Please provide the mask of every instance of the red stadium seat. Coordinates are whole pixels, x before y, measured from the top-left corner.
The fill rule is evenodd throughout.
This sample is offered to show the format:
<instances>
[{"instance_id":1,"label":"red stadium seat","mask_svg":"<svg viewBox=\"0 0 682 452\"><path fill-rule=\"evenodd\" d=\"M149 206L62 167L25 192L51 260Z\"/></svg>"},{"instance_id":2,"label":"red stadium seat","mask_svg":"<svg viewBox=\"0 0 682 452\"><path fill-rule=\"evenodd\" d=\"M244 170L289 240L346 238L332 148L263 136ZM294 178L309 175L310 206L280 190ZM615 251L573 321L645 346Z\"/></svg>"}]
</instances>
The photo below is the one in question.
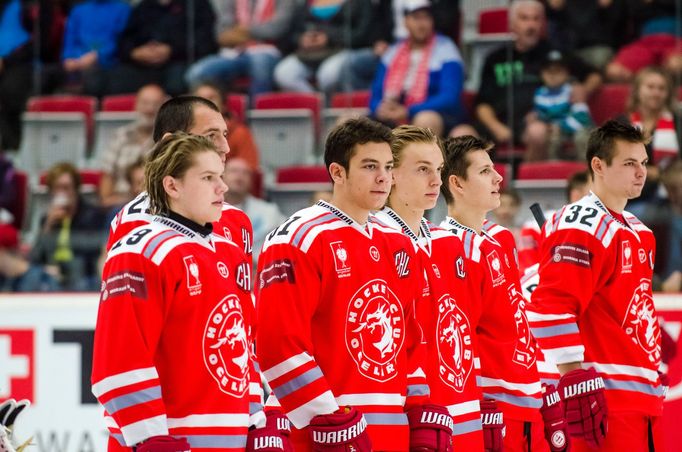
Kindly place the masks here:
<instances>
[{"instance_id":1,"label":"red stadium seat","mask_svg":"<svg viewBox=\"0 0 682 452\"><path fill-rule=\"evenodd\" d=\"M630 85L626 84L605 84L588 99L588 104L592 118L597 126L601 125L606 121L624 113L626 108L627 101L630 90Z\"/></svg>"},{"instance_id":2,"label":"red stadium seat","mask_svg":"<svg viewBox=\"0 0 682 452\"><path fill-rule=\"evenodd\" d=\"M506 8L492 8L479 11L479 17L478 30L479 34L507 33L509 32L508 9Z\"/></svg>"},{"instance_id":3,"label":"red stadium seat","mask_svg":"<svg viewBox=\"0 0 682 452\"><path fill-rule=\"evenodd\" d=\"M581 162L567 161L547 161L543 162L531 162L521 163L517 169L516 180L560 180L564 181L576 173L587 169L586 163Z\"/></svg>"},{"instance_id":4,"label":"red stadium seat","mask_svg":"<svg viewBox=\"0 0 682 452\"><path fill-rule=\"evenodd\" d=\"M245 123L246 121L246 114L248 103L248 98L246 95L238 94L227 94L225 104L229 112L240 122Z\"/></svg>"},{"instance_id":5,"label":"red stadium seat","mask_svg":"<svg viewBox=\"0 0 682 452\"><path fill-rule=\"evenodd\" d=\"M494 163L494 170L502 176L503 180L501 184L501 188L503 189L509 186L509 180L512 176L512 169L510 164L502 163Z\"/></svg>"},{"instance_id":6,"label":"red stadium seat","mask_svg":"<svg viewBox=\"0 0 682 452\"><path fill-rule=\"evenodd\" d=\"M330 104L331 108L368 108L371 95L370 91L355 91L351 92L337 93L332 96Z\"/></svg>"},{"instance_id":7,"label":"red stadium seat","mask_svg":"<svg viewBox=\"0 0 682 452\"><path fill-rule=\"evenodd\" d=\"M103 172L104 171L92 169L79 169L79 173L81 180L81 193L85 192L89 193L98 191L99 186ZM46 180L47 176L47 172L41 172L39 179L39 185L43 186L47 186Z\"/></svg>"},{"instance_id":8,"label":"red stadium seat","mask_svg":"<svg viewBox=\"0 0 682 452\"><path fill-rule=\"evenodd\" d=\"M330 177L327 168L324 166L294 166L292 167L281 168L277 171L276 182L281 184L292 183L330 183Z\"/></svg>"},{"instance_id":9,"label":"red stadium seat","mask_svg":"<svg viewBox=\"0 0 682 452\"><path fill-rule=\"evenodd\" d=\"M321 96L316 93L306 93L283 92L279 93L264 93L256 96L253 107L257 110L278 109L307 109L311 111L313 116L314 125L317 131L319 128L319 124L321 108Z\"/></svg>"},{"instance_id":10,"label":"red stadium seat","mask_svg":"<svg viewBox=\"0 0 682 452\"><path fill-rule=\"evenodd\" d=\"M67 112L74 113L84 113L87 130L87 142L91 144L94 132L94 116L98 100L95 97L87 96L55 95L53 96L38 96L29 98L27 105L27 111L39 113L63 113Z\"/></svg>"},{"instance_id":11,"label":"red stadium seat","mask_svg":"<svg viewBox=\"0 0 682 452\"><path fill-rule=\"evenodd\" d=\"M136 94L131 94L112 95L103 97L101 107L101 111L114 112L128 112L135 111Z\"/></svg>"}]
</instances>

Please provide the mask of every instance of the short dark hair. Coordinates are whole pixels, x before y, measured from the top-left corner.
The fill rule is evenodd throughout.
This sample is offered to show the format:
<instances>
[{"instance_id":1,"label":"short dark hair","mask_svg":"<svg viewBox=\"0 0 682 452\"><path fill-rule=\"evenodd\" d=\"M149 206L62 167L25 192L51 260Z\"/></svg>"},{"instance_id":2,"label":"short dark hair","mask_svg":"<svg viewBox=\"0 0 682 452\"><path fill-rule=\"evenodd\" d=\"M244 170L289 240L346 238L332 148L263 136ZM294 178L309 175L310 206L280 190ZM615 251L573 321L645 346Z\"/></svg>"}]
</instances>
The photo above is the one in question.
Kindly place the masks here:
<instances>
[{"instance_id":1,"label":"short dark hair","mask_svg":"<svg viewBox=\"0 0 682 452\"><path fill-rule=\"evenodd\" d=\"M153 134L153 140L156 144L166 133L184 132L188 132L194 124L194 108L198 105L202 105L221 114L217 106L212 102L202 97L183 95L168 100L160 107L155 120Z\"/></svg>"},{"instance_id":2,"label":"short dark hair","mask_svg":"<svg viewBox=\"0 0 682 452\"><path fill-rule=\"evenodd\" d=\"M449 179L452 174L466 180L467 176L467 170L471 163L467 157L470 152L481 150L488 152L494 147L494 143L469 135L454 137L447 138L444 144L445 155L444 166L441 175L442 184L441 187L441 192L447 204L452 204L454 199L449 189Z\"/></svg>"},{"instance_id":3,"label":"short dark hair","mask_svg":"<svg viewBox=\"0 0 682 452\"><path fill-rule=\"evenodd\" d=\"M347 170L349 169L349 163L356 150L356 145L360 145L368 143L386 143L390 145L392 142L392 134L391 129L380 123L365 117L349 119L332 129L328 136L325 144L324 161L328 171L331 163L337 163Z\"/></svg>"},{"instance_id":4,"label":"short dark hair","mask_svg":"<svg viewBox=\"0 0 682 452\"><path fill-rule=\"evenodd\" d=\"M585 170L574 173L567 181L566 192L566 200L570 199L570 195L573 190L586 185L590 182L591 176L589 170Z\"/></svg>"},{"instance_id":5,"label":"short dark hair","mask_svg":"<svg viewBox=\"0 0 682 452\"><path fill-rule=\"evenodd\" d=\"M615 152L615 145L617 140L624 141L630 143L640 143L646 146L649 141L649 137L645 136L642 130L634 126L623 121L612 119L603 124L602 126L592 131L589 137L586 154L586 160L590 174L593 175L593 171L591 166L591 162L594 157L600 158L606 162L607 166L611 165Z\"/></svg>"}]
</instances>

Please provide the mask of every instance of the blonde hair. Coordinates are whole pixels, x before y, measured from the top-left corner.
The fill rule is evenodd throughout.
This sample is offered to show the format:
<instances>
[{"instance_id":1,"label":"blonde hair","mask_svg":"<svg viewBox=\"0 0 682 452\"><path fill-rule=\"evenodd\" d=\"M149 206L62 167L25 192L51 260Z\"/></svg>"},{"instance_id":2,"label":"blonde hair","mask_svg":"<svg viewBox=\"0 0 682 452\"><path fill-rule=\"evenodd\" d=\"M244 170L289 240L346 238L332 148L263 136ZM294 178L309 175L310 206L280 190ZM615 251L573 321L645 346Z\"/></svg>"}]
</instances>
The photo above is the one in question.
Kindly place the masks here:
<instances>
[{"instance_id":1,"label":"blonde hair","mask_svg":"<svg viewBox=\"0 0 682 452\"><path fill-rule=\"evenodd\" d=\"M412 125L402 125L392 130L392 134L393 138L390 145L394 163L394 167L399 168L403 152L409 144L417 143L436 144L439 149L444 156L442 141L431 129L419 127Z\"/></svg>"},{"instance_id":2,"label":"blonde hair","mask_svg":"<svg viewBox=\"0 0 682 452\"><path fill-rule=\"evenodd\" d=\"M170 211L168 197L163 184L163 179L168 176L178 179L183 177L188 170L195 162L195 155L203 152L210 151L220 155L214 144L206 137L188 134L183 132L177 132L164 138L156 144L148 156L144 171L144 185L149 197L149 210L152 215L167 215Z\"/></svg>"},{"instance_id":3,"label":"blonde hair","mask_svg":"<svg viewBox=\"0 0 682 452\"><path fill-rule=\"evenodd\" d=\"M659 75L664 79L668 89L668 93L665 102L666 108L671 112L675 112L675 103L676 89L674 81L671 75L665 70L661 68L653 66L649 66L640 70L635 76L632 83L627 103L627 111L630 113L637 111L640 105L639 94L639 90L645 78L650 75Z\"/></svg>"}]
</instances>

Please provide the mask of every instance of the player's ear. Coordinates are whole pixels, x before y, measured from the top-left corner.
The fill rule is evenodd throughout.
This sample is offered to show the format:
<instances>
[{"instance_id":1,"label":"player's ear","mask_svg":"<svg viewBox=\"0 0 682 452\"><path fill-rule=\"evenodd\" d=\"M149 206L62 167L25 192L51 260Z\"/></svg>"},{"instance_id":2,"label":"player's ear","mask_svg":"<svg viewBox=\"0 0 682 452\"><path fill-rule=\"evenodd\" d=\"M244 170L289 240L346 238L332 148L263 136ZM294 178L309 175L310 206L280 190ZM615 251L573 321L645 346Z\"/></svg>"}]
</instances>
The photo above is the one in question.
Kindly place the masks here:
<instances>
[{"instance_id":1,"label":"player's ear","mask_svg":"<svg viewBox=\"0 0 682 452\"><path fill-rule=\"evenodd\" d=\"M168 175L163 178L163 186L165 191L170 198L174 199L178 199L180 195L179 190L178 184L179 180L169 175Z\"/></svg>"},{"instance_id":2,"label":"player's ear","mask_svg":"<svg viewBox=\"0 0 682 452\"><path fill-rule=\"evenodd\" d=\"M456 175L453 174L448 177L448 189L449 189L451 193L457 192L461 193L463 188L461 182L460 178Z\"/></svg>"},{"instance_id":3,"label":"player's ear","mask_svg":"<svg viewBox=\"0 0 682 452\"><path fill-rule=\"evenodd\" d=\"M332 180L335 184L343 183L346 177L346 170L343 166L336 162L332 162L329 167L329 170Z\"/></svg>"},{"instance_id":4,"label":"player's ear","mask_svg":"<svg viewBox=\"0 0 682 452\"><path fill-rule=\"evenodd\" d=\"M605 163L603 160L596 156L594 156L591 161L590 164L593 171L594 175L598 175L597 174L601 175L604 169Z\"/></svg>"}]
</instances>

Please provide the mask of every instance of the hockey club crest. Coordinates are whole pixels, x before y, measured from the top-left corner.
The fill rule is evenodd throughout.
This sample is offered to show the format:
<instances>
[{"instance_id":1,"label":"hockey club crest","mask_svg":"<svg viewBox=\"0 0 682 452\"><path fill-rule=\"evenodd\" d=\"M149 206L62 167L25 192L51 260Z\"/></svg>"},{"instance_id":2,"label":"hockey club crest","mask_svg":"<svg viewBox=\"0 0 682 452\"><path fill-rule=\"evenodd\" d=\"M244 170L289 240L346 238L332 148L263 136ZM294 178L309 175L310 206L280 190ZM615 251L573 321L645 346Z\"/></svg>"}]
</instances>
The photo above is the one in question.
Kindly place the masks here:
<instances>
[{"instance_id":1,"label":"hockey club crest","mask_svg":"<svg viewBox=\"0 0 682 452\"><path fill-rule=\"evenodd\" d=\"M405 323L403 309L399 300L384 280L372 280L363 285L352 297L348 303L345 331L346 348L357 366L359 373L369 379L380 382L388 381L397 375L397 359L405 338Z\"/></svg>"},{"instance_id":2,"label":"hockey club crest","mask_svg":"<svg viewBox=\"0 0 682 452\"><path fill-rule=\"evenodd\" d=\"M529 368L536 362L536 346L529 325L526 314L526 301L523 296L513 284L508 287L508 294L510 302L515 311L514 316L517 332L517 340L512 361L523 366Z\"/></svg>"},{"instance_id":3,"label":"hockey club crest","mask_svg":"<svg viewBox=\"0 0 682 452\"><path fill-rule=\"evenodd\" d=\"M440 279L441 277L441 275L438 267L435 263L433 264L432 265L433 271L436 277Z\"/></svg>"},{"instance_id":4,"label":"hockey club crest","mask_svg":"<svg viewBox=\"0 0 682 452\"><path fill-rule=\"evenodd\" d=\"M644 249L640 248L638 252L640 263L644 264L647 260L647 255Z\"/></svg>"},{"instance_id":5,"label":"hockey club crest","mask_svg":"<svg viewBox=\"0 0 682 452\"><path fill-rule=\"evenodd\" d=\"M220 261L217 264L217 268L219 273L221 277L226 278L228 278L229 274L229 271L227 266L224 262Z\"/></svg>"},{"instance_id":6,"label":"hockey club crest","mask_svg":"<svg viewBox=\"0 0 682 452\"><path fill-rule=\"evenodd\" d=\"M456 260L455 264L457 277L458 276L460 279L464 279L466 276L464 261L463 257L459 256Z\"/></svg>"},{"instance_id":7,"label":"hockey club crest","mask_svg":"<svg viewBox=\"0 0 682 452\"><path fill-rule=\"evenodd\" d=\"M472 345L470 324L466 316L457 305L455 300L446 294L438 301L438 308L439 312L436 341L438 349L439 363L439 374L442 381L449 386L461 393L471 372L474 356Z\"/></svg>"},{"instance_id":8,"label":"hockey club crest","mask_svg":"<svg viewBox=\"0 0 682 452\"><path fill-rule=\"evenodd\" d=\"M193 255L189 255L184 257L183 261L186 269L186 273L187 287L190 295L193 296L201 294L202 288L202 284L200 280L200 274L199 267L194 256Z\"/></svg>"},{"instance_id":9,"label":"hockey club crest","mask_svg":"<svg viewBox=\"0 0 682 452\"><path fill-rule=\"evenodd\" d=\"M348 252L344 246L342 241L330 242L330 245L338 278L342 278L350 276L351 268L348 262Z\"/></svg>"},{"instance_id":10,"label":"hockey club crest","mask_svg":"<svg viewBox=\"0 0 682 452\"><path fill-rule=\"evenodd\" d=\"M228 227L223 227L223 233L225 238L231 241L233 241L231 232Z\"/></svg>"},{"instance_id":11,"label":"hockey club crest","mask_svg":"<svg viewBox=\"0 0 682 452\"><path fill-rule=\"evenodd\" d=\"M494 288L504 283L505 279L504 275L502 271L502 264L498 254L497 250L494 250L487 255L488 266L491 276L492 281Z\"/></svg>"},{"instance_id":12,"label":"hockey club crest","mask_svg":"<svg viewBox=\"0 0 682 452\"><path fill-rule=\"evenodd\" d=\"M629 240L624 240L621 245L622 255L621 273L632 273L632 267L633 251L631 246Z\"/></svg>"},{"instance_id":13,"label":"hockey club crest","mask_svg":"<svg viewBox=\"0 0 682 452\"><path fill-rule=\"evenodd\" d=\"M376 246L371 246L369 249L369 253L371 258L376 262L378 262L380 258L380 254L378 248L377 250Z\"/></svg>"},{"instance_id":14,"label":"hockey club crest","mask_svg":"<svg viewBox=\"0 0 682 452\"><path fill-rule=\"evenodd\" d=\"M203 336L203 355L206 368L218 385L222 392L237 397L242 397L247 392L248 386L250 347L239 298L232 293L218 303L209 316Z\"/></svg>"},{"instance_id":15,"label":"hockey club crest","mask_svg":"<svg viewBox=\"0 0 682 452\"><path fill-rule=\"evenodd\" d=\"M410 272L409 265L410 261L410 257L406 251L401 250L394 253L394 260L398 277L403 278L409 276Z\"/></svg>"},{"instance_id":16,"label":"hockey club crest","mask_svg":"<svg viewBox=\"0 0 682 452\"><path fill-rule=\"evenodd\" d=\"M660 341L661 334L660 327L655 310L651 292L651 283L644 277L636 288L631 299L622 324L623 329L632 340L636 344L644 350L648 355L649 361L654 364L658 364L661 358Z\"/></svg>"}]
</instances>

